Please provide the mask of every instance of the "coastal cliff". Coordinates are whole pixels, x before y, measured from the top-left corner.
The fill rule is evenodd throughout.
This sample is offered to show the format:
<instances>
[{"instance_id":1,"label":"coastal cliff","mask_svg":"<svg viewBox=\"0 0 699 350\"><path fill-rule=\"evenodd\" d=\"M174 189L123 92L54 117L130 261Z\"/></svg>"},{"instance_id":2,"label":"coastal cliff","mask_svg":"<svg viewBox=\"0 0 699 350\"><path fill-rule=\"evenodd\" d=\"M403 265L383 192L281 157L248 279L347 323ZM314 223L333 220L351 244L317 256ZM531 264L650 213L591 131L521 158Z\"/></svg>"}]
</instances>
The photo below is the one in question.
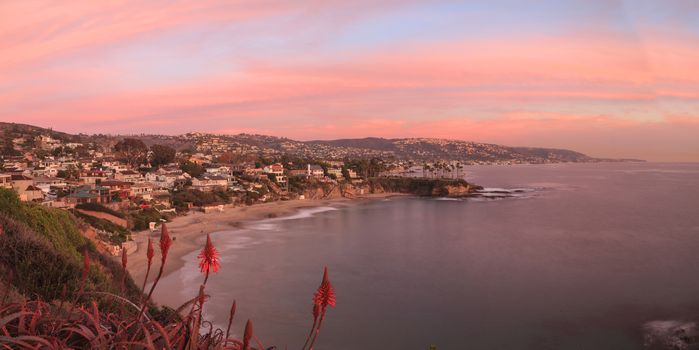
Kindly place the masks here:
<instances>
[{"instance_id":1,"label":"coastal cliff","mask_svg":"<svg viewBox=\"0 0 699 350\"><path fill-rule=\"evenodd\" d=\"M308 186L303 193L306 198L311 199L323 199L354 198L369 194L396 193L407 194L426 197L466 197L483 187L472 184L462 179L436 179L414 178L388 177L381 177L379 178L370 178L362 184L352 184L342 183L338 184L318 183L313 186Z\"/></svg>"},{"instance_id":2,"label":"coastal cliff","mask_svg":"<svg viewBox=\"0 0 699 350\"><path fill-rule=\"evenodd\" d=\"M409 194L428 197L465 197L478 190L483 188L477 185L471 184L462 179L435 179L413 178L391 177L382 177L380 178L372 178L367 181L367 186L370 193L383 193L388 192Z\"/></svg>"}]
</instances>

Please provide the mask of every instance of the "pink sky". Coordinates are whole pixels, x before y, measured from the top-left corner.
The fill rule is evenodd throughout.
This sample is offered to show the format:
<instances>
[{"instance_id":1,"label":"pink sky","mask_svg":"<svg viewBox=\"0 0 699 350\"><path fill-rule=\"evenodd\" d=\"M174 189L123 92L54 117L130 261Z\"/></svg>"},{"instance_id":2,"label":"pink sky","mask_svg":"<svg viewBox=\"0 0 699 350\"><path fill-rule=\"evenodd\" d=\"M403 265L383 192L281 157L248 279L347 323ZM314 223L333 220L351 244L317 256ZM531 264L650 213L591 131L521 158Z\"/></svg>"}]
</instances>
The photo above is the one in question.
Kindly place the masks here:
<instances>
[{"instance_id":1,"label":"pink sky","mask_svg":"<svg viewBox=\"0 0 699 350\"><path fill-rule=\"evenodd\" d=\"M191 131L270 134L304 140L376 136L387 137L438 137L515 145L569 148L599 157L629 157L663 161L699 161L699 5L694 1L543 1L527 5L517 1L373 1L108 1L22 1L0 3L0 121L27 123L69 132L102 133L152 133L177 134Z\"/></svg>"}]
</instances>

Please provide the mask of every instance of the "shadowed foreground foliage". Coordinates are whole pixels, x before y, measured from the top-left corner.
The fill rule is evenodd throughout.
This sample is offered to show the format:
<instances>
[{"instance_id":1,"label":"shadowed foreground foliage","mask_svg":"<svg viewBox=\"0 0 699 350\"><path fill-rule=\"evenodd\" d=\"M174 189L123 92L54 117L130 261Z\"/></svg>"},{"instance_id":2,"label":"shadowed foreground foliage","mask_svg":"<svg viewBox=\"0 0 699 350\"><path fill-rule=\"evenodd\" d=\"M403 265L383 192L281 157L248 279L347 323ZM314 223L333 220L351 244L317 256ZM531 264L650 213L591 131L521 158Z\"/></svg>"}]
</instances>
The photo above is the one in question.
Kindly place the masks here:
<instances>
[{"instance_id":1,"label":"shadowed foreground foliage","mask_svg":"<svg viewBox=\"0 0 699 350\"><path fill-rule=\"evenodd\" d=\"M0 348L63 349L67 348L86 349L227 349L240 350L265 349L260 340L254 336L252 323L249 319L244 325L241 339L237 339L231 334L237 303L232 301L227 329L217 328L202 317L207 300L206 287L210 272L215 272L219 269L218 254L210 238L199 256L201 272L205 275L198 294L176 310L154 307L151 297L161 277L172 241L164 223L159 244L161 264L154 283L146 294L145 284L156 253L150 240L145 254L148 258L148 271L142 285L137 287L126 270L128 257L124 254L120 264L96 251L92 242L82 236L75 218L69 212L20 202L14 192L0 189L0 298ZM318 337L328 306L335 307L335 296L326 268L321 285L313 297L313 324L303 349L312 349Z\"/></svg>"}]
</instances>

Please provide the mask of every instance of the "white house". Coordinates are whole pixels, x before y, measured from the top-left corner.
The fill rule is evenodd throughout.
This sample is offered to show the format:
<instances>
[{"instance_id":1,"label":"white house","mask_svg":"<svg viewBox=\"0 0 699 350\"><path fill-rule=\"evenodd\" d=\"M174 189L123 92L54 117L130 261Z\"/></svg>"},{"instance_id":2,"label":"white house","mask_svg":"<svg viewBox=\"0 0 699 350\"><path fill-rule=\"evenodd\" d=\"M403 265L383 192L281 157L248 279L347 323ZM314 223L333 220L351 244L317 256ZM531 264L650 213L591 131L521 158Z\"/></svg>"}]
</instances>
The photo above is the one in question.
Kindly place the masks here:
<instances>
[{"instance_id":1,"label":"white house","mask_svg":"<svg viewBox=\"0 0 699 350\"><path fill-rule=\"evenodd\" d=\"M115 174L114 179L118 180L119 181L130 182L134 183L143 182L144 180L143 176L139 173L131 170L127 170L125 171L119 172Z\"/></svg>"},{"instance_id":2,"label":"white house","mask_svg":"<svg viewBox=\"0 0 699 350\"><path fill-rule=\"evenodd\" d=\"M228 186L228 180L224 177L217 175L203 175L198 178L192 178L192 188L202 191L211 191L217 189L223 189L225 190Z\"/></svg>"}]
</instances>

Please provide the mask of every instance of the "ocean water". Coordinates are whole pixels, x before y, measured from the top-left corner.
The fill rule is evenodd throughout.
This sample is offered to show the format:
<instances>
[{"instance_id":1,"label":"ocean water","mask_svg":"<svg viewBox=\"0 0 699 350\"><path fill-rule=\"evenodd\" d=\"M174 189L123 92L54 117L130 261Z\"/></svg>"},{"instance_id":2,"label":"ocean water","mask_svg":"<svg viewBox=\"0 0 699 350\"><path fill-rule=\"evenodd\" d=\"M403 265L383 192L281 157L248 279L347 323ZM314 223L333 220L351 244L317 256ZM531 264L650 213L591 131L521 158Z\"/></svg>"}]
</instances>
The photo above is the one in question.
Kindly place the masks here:
<instances>
[{"instance_id":1,"label":"ocean water","mask_svg":"<svg viewBox=\"0 0 699 350\"><path fill-rule=\"evenodd\" d=\"M315 349L428 349L432 344L441 349L641 349L641 326L650 320L685 320L699 316L699 164L585 164L467 167L467 179L489 188L483 196L462 200L395 198L329 208L315 208L287 219L279 218L254 223L240 230L216 233L212 236L223 257L221 271L210 278L207 290L212 296L206 306L206 313L217 325L225 327L231 302L237 299L238 309L234 330L239 335L247 317L254 321L255 333L266 346L301 348L311 323L311 297L321 280L323 266L328 266L337 295L337 308L329 310ZM168 276L156 292L158 301L176 304L196 295L201 280L194 251L183 269Z\"/></svg>"}]
</instances>

